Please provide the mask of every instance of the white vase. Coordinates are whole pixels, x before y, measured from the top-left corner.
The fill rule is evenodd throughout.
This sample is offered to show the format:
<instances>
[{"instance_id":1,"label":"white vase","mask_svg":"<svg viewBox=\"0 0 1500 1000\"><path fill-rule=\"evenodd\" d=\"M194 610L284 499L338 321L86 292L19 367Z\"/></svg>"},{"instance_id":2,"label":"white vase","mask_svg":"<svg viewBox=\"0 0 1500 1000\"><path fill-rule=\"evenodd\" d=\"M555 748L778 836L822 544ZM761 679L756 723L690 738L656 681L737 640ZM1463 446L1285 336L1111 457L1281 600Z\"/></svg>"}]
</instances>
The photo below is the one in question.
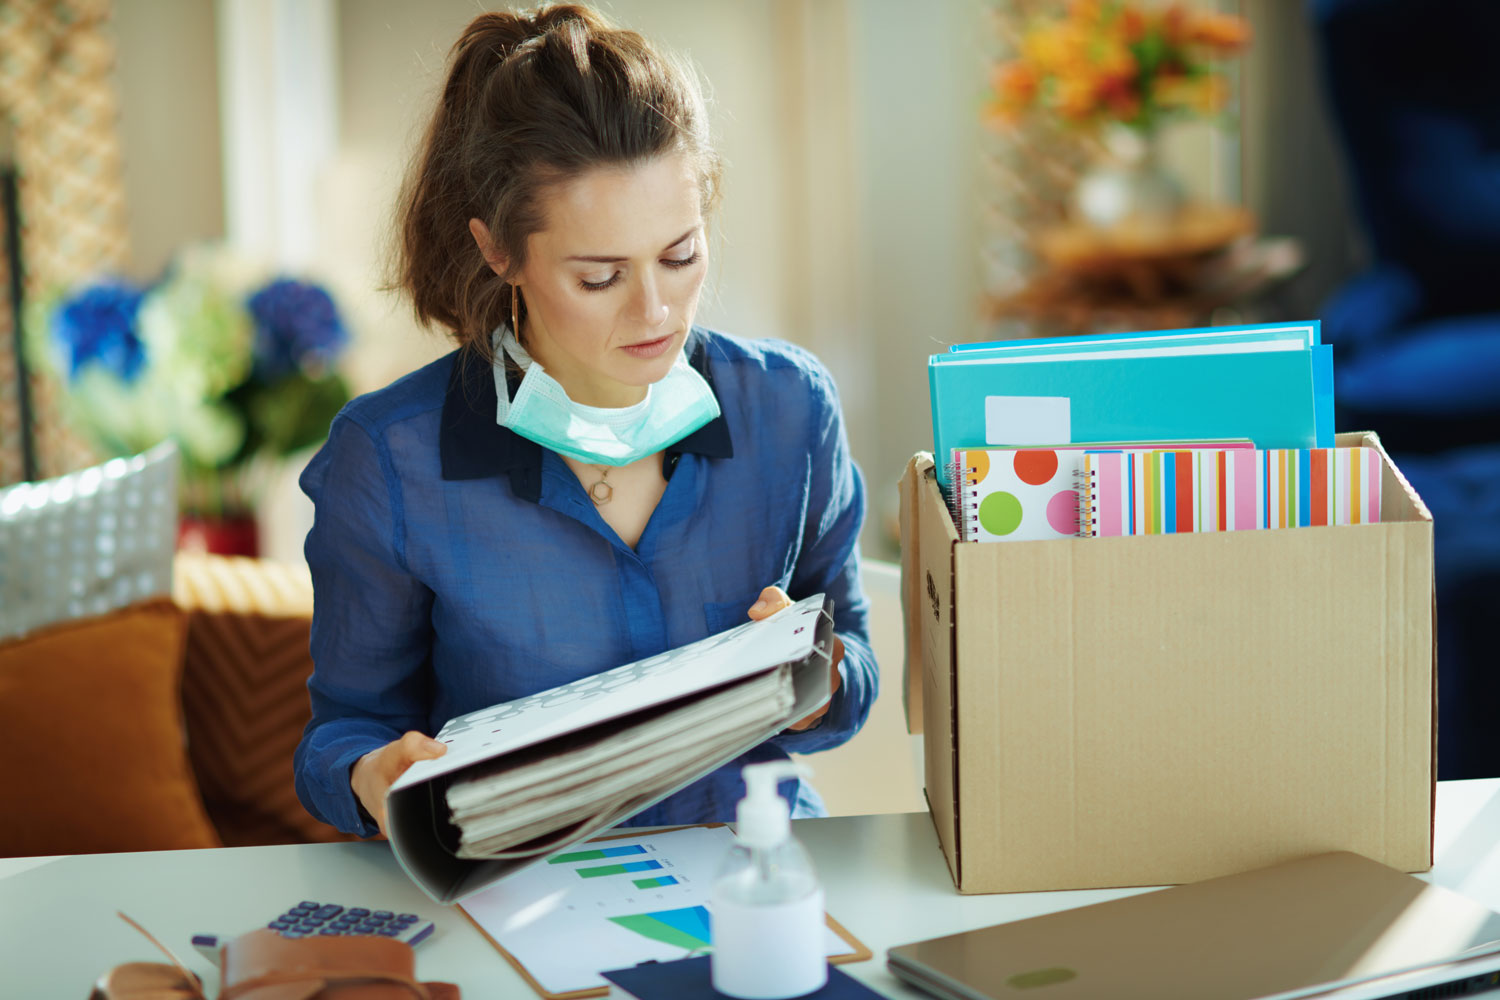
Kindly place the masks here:
<instances>
[{"instance_id":1,"label":"white vase","mask_svg":"<svg viewBox=\"0 0 1500 1000\"><path fill-rule=\"evenodd\" d=\"M1161 166L1154 133L1144 133L1126 126L1116 125L1106 129L1102 136L1104 153L1099 162L1082 176L1074 189L1073 210L1078 220L1097 227L1106 228L1126 223L1167 223L1175 217L1184 204L1184 194L1180 184Z\"/></svg>"}]
</instances>

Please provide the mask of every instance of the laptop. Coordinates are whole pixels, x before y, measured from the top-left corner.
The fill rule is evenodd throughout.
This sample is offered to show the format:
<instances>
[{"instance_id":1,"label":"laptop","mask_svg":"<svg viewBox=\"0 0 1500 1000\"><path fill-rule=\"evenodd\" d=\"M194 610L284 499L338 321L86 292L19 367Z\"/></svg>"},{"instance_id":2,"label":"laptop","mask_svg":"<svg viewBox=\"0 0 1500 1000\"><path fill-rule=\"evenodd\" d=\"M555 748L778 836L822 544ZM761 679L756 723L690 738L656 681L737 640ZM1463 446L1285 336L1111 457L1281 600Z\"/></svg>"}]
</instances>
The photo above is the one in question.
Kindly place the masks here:
<instances>
[{"instance_id":1,"label":"laptop","mask_svg":"<svg viewBox=\"0 0 1500 1000\"><path fill-rule=\"evenodd\" d=\"M1500 990L1500 915L1464 897L1352 853L1338 852L892 948L888 954L889 971L905 982L947 1000L1289 1000L1310 996L1328 1000L1424 1000Z\"/></svg>"}]
</instances>

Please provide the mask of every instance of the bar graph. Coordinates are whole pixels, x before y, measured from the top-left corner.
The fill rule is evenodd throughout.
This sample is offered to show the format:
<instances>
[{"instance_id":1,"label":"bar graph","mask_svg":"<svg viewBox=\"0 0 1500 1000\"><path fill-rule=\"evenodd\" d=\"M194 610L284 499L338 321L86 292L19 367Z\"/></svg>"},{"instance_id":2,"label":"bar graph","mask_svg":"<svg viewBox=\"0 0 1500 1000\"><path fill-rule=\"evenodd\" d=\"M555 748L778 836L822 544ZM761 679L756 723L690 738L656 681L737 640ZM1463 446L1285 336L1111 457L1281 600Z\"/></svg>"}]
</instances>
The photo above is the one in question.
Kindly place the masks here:
<instances>
[{"instance_id":1,"label":"bar graph","mask_svg":"<svg viewBox=\"0 0 1500 1000\"><path fill-rule=\"evenodd\" d=\"M678 884L677 878L670 876L659 876L661 877L638 879L633 880L633 884L638 888L644 889L664 887Z\"/></svg>"},{"instance_id":2,"label":"bar graph","mask_svg":"<svg viewBox=\"0 0 1500 1000\"><path fill-rule=\"evenodd\" d=\"M586 879L660 869L664 866L660 861L650 860L574 869L577 875Z\"/></svg>"},{"instance_id":3,"label":"bar graph","mask_svg":"<svg viewBox=\"0 0 1500 1000\"><path fill-rule=\"evenodd\" d=\"M610 917L610 921L642 936L665 944L677 946L692 951L707 947L711 940L708 910L703 905L683 908Z\"/></svg>"},{"instance_id":4,"label":"bar graph","mask_svg":"<svg viewBox=\"0 0 1500 1000\"><path fill-rule=\"evenodd\" d=\"M577 851L555 855L547 859L549 864L559 864L599 860L643 854L647 853L647 849L639 844L630 844L602 848Z\"/></svg>"}]
</instances>

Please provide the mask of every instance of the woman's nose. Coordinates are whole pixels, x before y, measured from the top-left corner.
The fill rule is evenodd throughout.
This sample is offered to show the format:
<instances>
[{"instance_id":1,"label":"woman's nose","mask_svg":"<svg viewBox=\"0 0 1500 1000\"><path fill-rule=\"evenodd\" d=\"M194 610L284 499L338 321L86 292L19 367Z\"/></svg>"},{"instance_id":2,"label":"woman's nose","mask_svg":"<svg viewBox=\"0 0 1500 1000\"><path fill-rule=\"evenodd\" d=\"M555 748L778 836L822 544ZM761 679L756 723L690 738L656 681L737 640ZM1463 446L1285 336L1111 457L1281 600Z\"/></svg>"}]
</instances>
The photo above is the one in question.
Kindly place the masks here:
<instances>
[{"instance_id":1,"label":"woman's nose","mask_svg":"<svg viewBox=\"0 0 1500 1000\"><path fill-rule=\"evenodd\" d=\"M641 282L638 305L641 316L647 324L654 327L659 326L666 321L670 313L669 307L663 300L656 282L650 277L645 277Z\"/></svg>"}]
</instances>

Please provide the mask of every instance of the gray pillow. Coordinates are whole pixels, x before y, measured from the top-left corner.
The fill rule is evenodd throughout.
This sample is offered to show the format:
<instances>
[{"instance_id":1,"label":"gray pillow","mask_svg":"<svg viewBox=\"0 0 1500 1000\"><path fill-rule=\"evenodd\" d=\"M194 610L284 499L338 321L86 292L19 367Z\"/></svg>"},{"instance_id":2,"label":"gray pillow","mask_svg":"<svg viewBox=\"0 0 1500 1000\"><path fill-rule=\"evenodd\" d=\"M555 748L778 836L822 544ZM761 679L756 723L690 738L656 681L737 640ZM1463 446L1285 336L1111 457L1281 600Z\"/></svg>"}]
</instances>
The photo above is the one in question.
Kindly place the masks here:
<instances>
[{"instance_id":1,"label":"gray pillow","mask_svg":"<svg viewBox=\"0 0 1500 1000\"><path fill-rule=\"evenodd\" d=\"M179 459L176 446L168 441L141 455L110 460L104 464L52 479L0 488L0 641L50 624L97 615L153 596L170 595L177 520L176 479Z\"/></svg>"}]
</instances>

